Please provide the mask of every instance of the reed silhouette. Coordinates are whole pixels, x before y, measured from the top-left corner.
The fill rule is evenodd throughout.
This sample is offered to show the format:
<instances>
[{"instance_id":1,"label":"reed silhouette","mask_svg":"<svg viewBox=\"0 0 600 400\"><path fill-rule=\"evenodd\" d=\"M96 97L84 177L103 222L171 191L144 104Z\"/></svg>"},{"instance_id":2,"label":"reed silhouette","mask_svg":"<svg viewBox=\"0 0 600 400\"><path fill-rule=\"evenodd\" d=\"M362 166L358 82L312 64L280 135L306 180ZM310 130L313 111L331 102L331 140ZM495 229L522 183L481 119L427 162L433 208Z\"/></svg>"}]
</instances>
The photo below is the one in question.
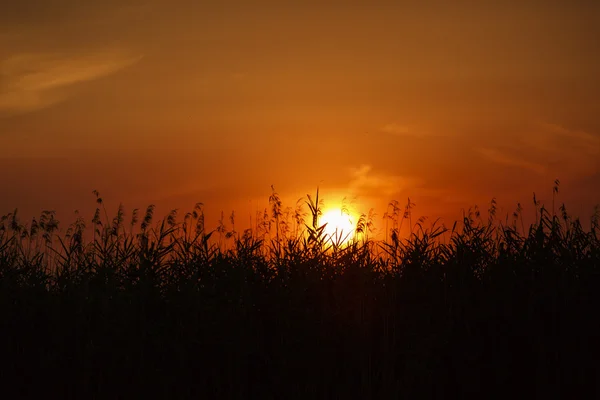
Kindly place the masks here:
<instances>
[{"instance_id":1,"label":"reed silhouette","mask_svg":"<svg viewBox=\"0 0 600 400\"><path fill-rule=\"evenodd\" d=\"M486 219L475 209L450 229L434 224L426 228L422 219L412 224L410 199L404 209L394 202L384 242L369 239L373 215L361 215L354 238L346 243L326 235L320 221L322 203L318 193L293 209L284 209L274 188L267 209L249 231L235 232L235 214L228 229L223 218L215 230L207 230L200 202L179 221L175 210L155 224L153 205L141 216L135 210L127 223L123 207L110 219L99 194L88 241L85 221L79 218L61 235L54 212L46 212L28 224L21 224L16 210L0 219L0 376L3 392L23 397L46 396L126 398L146 396L176 398L372 398L483 396L497 398L512 394L532 398L598 394L599 371L600 242L598 209L586 229L560 205L558 212L548 211L533 197L537 220L527 227L523 222L520 203L511 220L499 220L493 200ZM410 224L410 236L403 238L400 234L402 222Z\"/></svg>"}]
</instances>

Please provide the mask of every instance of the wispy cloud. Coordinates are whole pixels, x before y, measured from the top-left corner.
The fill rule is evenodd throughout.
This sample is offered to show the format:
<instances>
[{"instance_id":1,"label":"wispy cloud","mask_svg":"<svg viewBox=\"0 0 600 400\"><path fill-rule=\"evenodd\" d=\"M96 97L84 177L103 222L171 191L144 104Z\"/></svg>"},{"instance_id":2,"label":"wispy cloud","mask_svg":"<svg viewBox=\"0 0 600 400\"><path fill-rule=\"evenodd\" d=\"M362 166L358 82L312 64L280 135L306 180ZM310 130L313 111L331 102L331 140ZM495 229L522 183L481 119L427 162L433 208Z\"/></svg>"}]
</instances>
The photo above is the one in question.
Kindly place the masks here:
<instances>
[{"instance_id":1,"label":"wispy cloud","mask_svg":"<svg viewBox=\"0 0 600 400\"><path fill-rule=\"evenodd\" d=\"M410 125L406 124L400 124L396 122L390 122L379 129L380 132L391 135L402 137L427 137L431 136L430 133L421 126Z\"/></svg>"},{"instance_id":2,"label":"wispy cloud","mask_svg":"<svg viewBox=\"0 0 600 400\"><path fill-rule=\"evenodd\" d=\"M378 195L390 196L394 194L402 191L414 183L413 179L400 176L374 172L372 165L363 164L356 168L350 168L351 179L348 186L349 191L357 195L365 195L369 196Z\"/></svg>"},{"instance_id":3,"label":"wispy cloud","mask_svg":"<svg viewBox=\"0 0 600 400\"><path fill-rule=\"evenodd\" d=\"M88 54L20 54L12 56L0 61L0 74L2 85L0 89L0 115L22 113L50 106L67 98L68 94L64 89L80 83L97 79L114 73L134 64L140 60L141 56L135 56L123 51L108 50L95 52Z\"/></svg>"},{"instance_id":4,"label":"wispy cloud","mask_svg":"<svg viewBox=\"0 0 600 400\"><path fill-rule=\"evenodd\" d=\"M510 145L502 149L489 147L474 149L490 161L505 165L523 168L540 174L547 173L552 173L557 176L582 176L594 172L597 168L600 155L600 136L585 131L569 129L561 125L546 123L538 123L532 126Z\"/></svg>"},{"instance_id":5,"label":"wispy cloud","mask_svg":"<svg viewBox=\"0 0 600 400\"><path fill-rule=\"evenodd\" d=\"M556 136L561 136L565 139L569 139L572 145L578 145L595 154L600 153L600 136L589 133L584 131L568 129L560 125L556 124L542 123L540 125L542 129Z\"/></svg>"},{"instance_id":6,"label":"wispy cloud","mask_svg":"<svg viewBox=\"0 0 600 400\"><path fill-rule=\"evenodd\" d=\"M236 81L240 81L247 77L247 73L243 72L236 72L231 74L231 78Z\"/></svg>"},{"instance_id":7,"label":"wispy cloud","mask_svg":"<svg viewBox=\"0 0 600 400\"><path fill-rule=\"evenodd\" d=\"M477 151L487 159L497 163L505 165L514 167L518 167L530 170L539 174L543 174L547 169L542 165L537 163L524 160L508 155L496 149L486 148L478 148Z\"/></svg>"},{"instance_id":8,"label":"wispy cloud","mask_svg":"<svg viewBox=\"0 0 600 400\"><path fill-rule=\"evenodd\" d=\"M395 123L389 123L384 126L381 129L382 132L391 134L396 135L409 135L414 133L406 126Z\"/></svg>"}]
</instances>

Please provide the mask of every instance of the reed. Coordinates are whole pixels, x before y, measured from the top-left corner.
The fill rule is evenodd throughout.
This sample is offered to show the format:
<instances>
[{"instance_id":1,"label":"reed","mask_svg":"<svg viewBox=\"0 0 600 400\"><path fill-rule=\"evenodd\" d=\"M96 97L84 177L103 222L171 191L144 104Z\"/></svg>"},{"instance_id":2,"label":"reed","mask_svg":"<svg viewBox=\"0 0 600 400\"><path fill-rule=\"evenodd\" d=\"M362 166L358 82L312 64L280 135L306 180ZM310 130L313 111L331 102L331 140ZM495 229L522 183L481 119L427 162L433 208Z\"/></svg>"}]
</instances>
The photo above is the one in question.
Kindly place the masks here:
<instances>
[{"instance_id":1,"label":"reed","mask_svg":"<svg viewBox=\"0 0 600 400\"><path fill-rule=\"evenodd\" d=\"M72 397L106 397L156 395L164 397L260 398L388 398L402 396L437 397L479 394L496 397L518 389L523 396L571 395L577 392L595 393L600 327L595 316L600 302L600 258L599 213L596 208L588 230L561 205L550 212L534 198L536 221L525 227L521 206L503 221L498 218L496 200L491 202L486 219L475 207L451 228L421 218L412 223L414 203L391 202L385 217L388 224L385 241L371 240L374 212L358 218L355 237L346 244L326 235L320 220L323 202L318 193L286 209L272 187L269 211L261 212L252 228L237 233L234 214L212 231L206 227L202 203L182 215L175 210L156 222L152 204L142 215L134 210L128 223L122 205L111 219L99 194L95 191L97 209L89 227L80 216L62 234L54 212L48 211L24 224L16 210L0 218L0 353L3 387L25 396L54 394ZM409 236L400 237L402 223L410 223Z\"/></svg>"}]
</instances>

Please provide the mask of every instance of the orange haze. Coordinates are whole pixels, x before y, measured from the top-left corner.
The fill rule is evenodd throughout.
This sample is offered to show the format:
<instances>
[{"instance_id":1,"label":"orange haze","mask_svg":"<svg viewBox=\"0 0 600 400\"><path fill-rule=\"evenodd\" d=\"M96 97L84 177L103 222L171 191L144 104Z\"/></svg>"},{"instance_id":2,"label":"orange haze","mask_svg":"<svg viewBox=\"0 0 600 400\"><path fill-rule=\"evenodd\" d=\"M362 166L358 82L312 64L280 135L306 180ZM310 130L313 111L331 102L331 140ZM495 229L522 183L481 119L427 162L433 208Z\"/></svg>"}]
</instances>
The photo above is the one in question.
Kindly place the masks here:
<instances>
[{"instance_id":1,"label":"orange haze","mask_svg":"<svg viewBox=\"0 0 600 400\"><path fill-rule=\"evenodd\" d=\"M0 215L18 208L24 219L38 214L43 209L56 209L61 221L69 221L75 208L92 214L95 205L92 190L98 189L113 212L121 201L128 210L156 202L159 215L174 207L189 211L196 202L203 202L212 221L235 208L240 221L249 221L254 212L267 206L272 183L288 205L320 186L327 204L340 203L345 195L363 212L374 206L380 219L389 200L396 199L403 205L409 196L416 205L415 214L450 219L460 217L461 210L477 203L485 211L492 197L497 197L503 213L512 213L518 201L531 210L532 191L549 203L555 178L562 180L559 198L584 219L589 217L600 195L600 2L585 1L505 2L392 2L232 1L212 2L149 0L25 0L4 5L0 17Z\"/></svg>"}]
</instances>

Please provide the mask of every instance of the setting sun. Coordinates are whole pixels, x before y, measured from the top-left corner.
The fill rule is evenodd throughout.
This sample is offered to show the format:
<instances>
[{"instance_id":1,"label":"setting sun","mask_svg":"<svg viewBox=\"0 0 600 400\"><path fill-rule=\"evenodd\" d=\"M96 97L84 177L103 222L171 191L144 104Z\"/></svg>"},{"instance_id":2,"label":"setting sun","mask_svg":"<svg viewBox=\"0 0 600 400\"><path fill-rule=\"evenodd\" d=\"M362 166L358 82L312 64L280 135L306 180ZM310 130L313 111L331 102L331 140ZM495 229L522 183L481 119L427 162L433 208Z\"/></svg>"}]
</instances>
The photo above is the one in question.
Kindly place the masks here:
<instances>
[{"instance_id":1,"label":"setting sun","mask_svg":"<svg viewBox=\"0 0 600 400\"><path fill-rule=\"evenodd\" d=\"M325 211L321 219L321 224L327 224L324 231L327 236L340 243L347 243L353 236L355 228L351 217L348 213L338 208Z\"/></svg>"}]
</instances>

